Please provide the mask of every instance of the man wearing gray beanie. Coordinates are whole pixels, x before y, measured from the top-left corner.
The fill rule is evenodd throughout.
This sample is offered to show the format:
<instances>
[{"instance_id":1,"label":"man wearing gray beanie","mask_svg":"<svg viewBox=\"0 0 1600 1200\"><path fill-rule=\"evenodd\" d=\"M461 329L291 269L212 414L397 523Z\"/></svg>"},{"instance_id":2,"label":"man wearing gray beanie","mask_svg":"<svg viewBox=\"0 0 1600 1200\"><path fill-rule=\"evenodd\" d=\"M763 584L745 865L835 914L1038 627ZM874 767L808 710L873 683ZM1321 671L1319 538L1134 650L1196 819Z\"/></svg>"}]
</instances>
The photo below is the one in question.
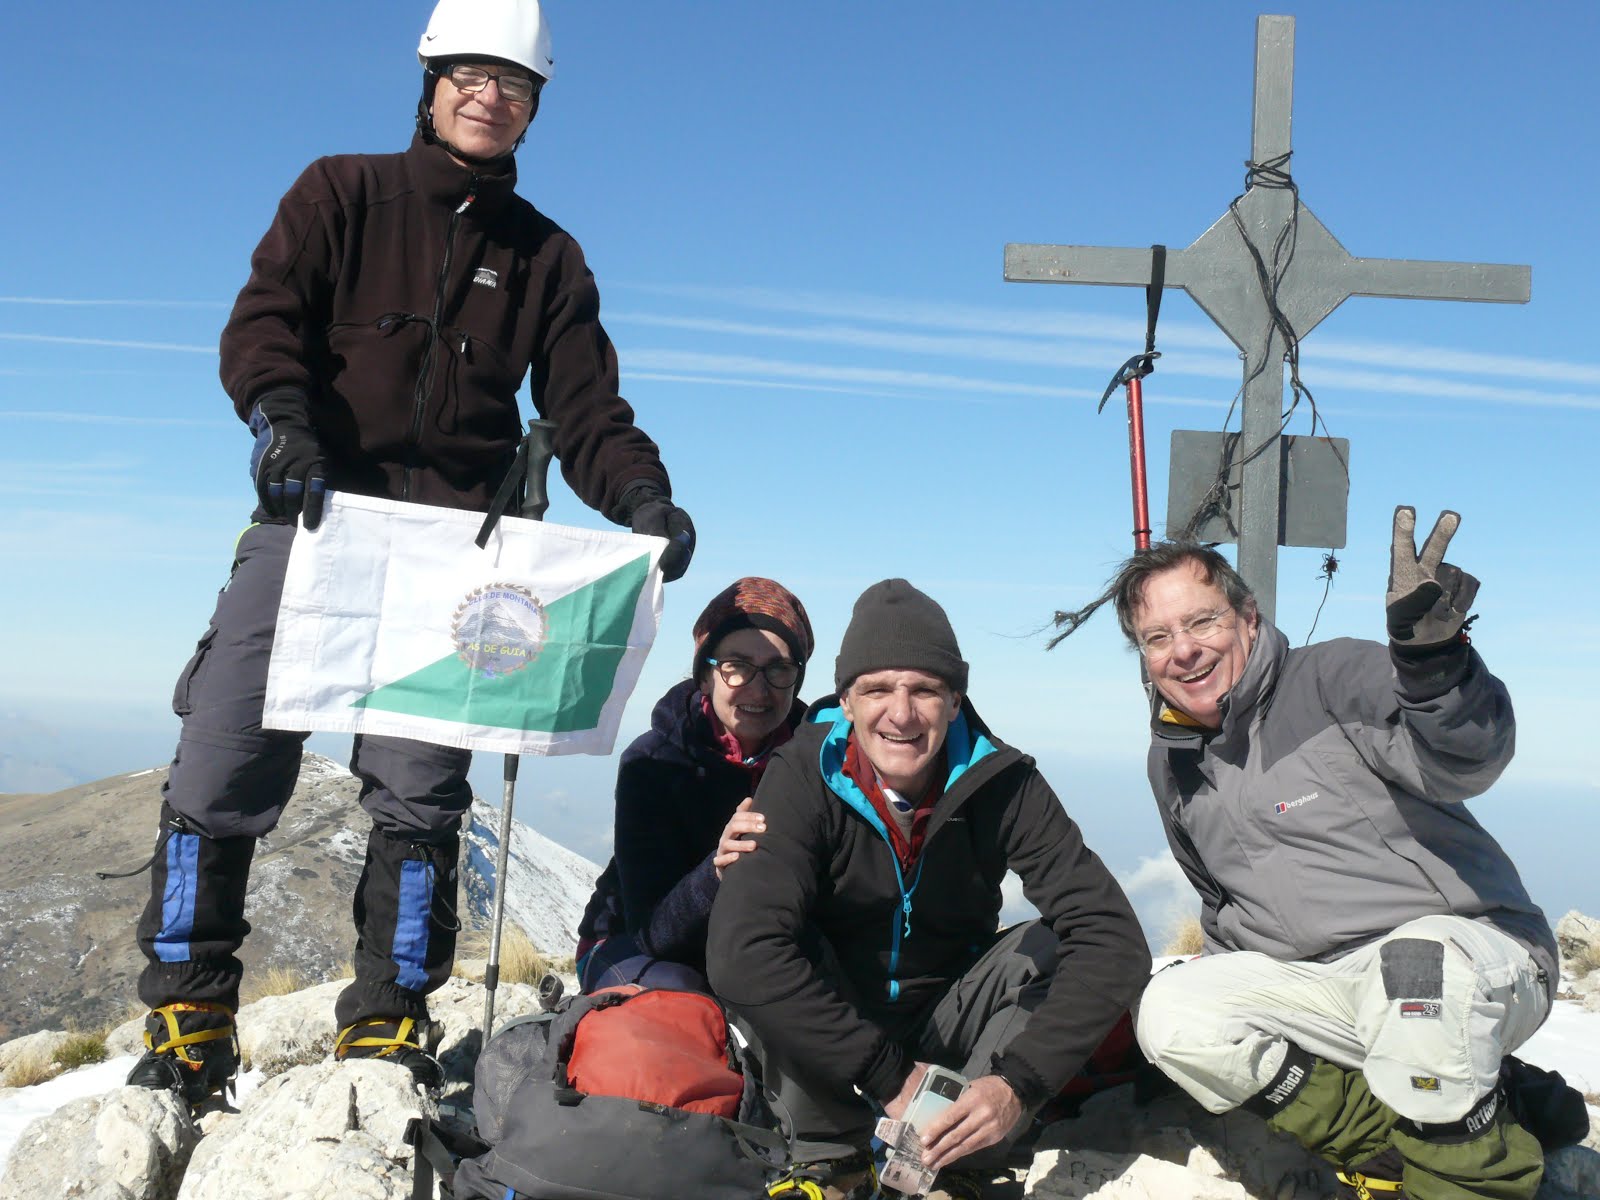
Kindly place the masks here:
<instances>
[{"instance_id":1,"label":"man wearing gray beanie","mask_svg":"<svg viewBox=\"0 0 1600 1200\"><path fill-rule=\"evenodd\" d=\"M924 1163L944 1170L931 1196L977 1196L978 1172L997 1163L1036 1109L1072 1079L1130 1005L1147 979L1151 957L1121 887L1084 841L1030 757L1005 744L981 721L967 696L969 668L943 607L902 578L868 587L856 603L834 667L838 694L813 706L808 722L774 755L754 802L766 825L750 851L726 869L712 915L707 953L711 982L757 1047L766 1081L802 1138L867 1143L878 1115L900 1120L930 1064L954 1070L971 1082L959 1099L922 1129ZM1006 871L1016 871L1041 918L997 932ZM864 1168L825 1179L824 1196L843 1199L868 1179Z\"/></svg>"}]
</instances>

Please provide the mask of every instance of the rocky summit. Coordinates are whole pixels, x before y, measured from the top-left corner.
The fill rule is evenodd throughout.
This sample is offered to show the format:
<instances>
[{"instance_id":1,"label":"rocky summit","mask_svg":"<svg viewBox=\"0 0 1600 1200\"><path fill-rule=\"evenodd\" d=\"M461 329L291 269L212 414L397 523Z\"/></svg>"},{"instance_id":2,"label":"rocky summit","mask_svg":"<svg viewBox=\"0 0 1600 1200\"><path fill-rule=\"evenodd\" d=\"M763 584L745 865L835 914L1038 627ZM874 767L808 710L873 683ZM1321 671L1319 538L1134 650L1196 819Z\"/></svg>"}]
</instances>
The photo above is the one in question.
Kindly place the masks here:
<instances>
[{"instance_id":1,"label":"rocky summit","mask_svg":"<svg viewBox=\"0 0 1600 1200\"><path fill-rule=\"evenodd\" d=\"M334 983L249 1004L239 1014L245 1063L252 1076L236 1110L214 1107L195 1122L169 1094L122 1087L80 1097L26 1127L0 1171L0 1200L78 1196L125 1200L347 1200L405 1200L412 1195L413 1149L404 1136L409 1121L423 1116L457 1130L472 1128L472 1081L479 1048L482 986L457 976L432 998L446 1080L440 1093L423 1093L404 1068L376 1060L332 1063ZM1328 1169L1246 1112L1211 1116L1175 1090L1141 1105L1126 1084L1089 1099L1080 1116L1044 1127L1032 1151L1013 1171L991 1179L984 1195L1006 1200L1329 1200L1340 1194ZM1600 1191L1600 1110L1591 1110L1592 1130L1585 1144L1550 1154L1538 1200L1592 1200ZM536 989L526 983L502 983L497 998L500 1023L537 1011ZM107 1047L115 1054L130 1055L137 1039L136 1022L113 1032Z\"/></svg>"}]
</instances>

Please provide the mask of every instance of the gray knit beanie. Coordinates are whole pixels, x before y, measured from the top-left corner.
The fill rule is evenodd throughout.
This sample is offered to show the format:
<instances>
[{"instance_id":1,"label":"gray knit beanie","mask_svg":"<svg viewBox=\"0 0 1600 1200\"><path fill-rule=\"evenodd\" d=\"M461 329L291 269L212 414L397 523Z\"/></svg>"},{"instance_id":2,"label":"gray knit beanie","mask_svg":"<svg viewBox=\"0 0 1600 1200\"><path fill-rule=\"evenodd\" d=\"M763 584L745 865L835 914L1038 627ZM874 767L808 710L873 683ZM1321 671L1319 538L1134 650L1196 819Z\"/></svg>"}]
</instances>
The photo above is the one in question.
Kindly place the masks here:
<instances>
[{"instance_id":1,"label":"gray knit beanie","mask_svg":"<svg viewBox=\"0 0 1600 1200\"><path fill-rule=\"evenodd\" d=\"M969 665L962 659L958 642L945 612L939 604L904 579L894 578L871 585L857 600L836 661L835 683L842 694L859 675L881 670L924 670L945 680L957 693L966 694Z\"/></svg>"}]
</instances>

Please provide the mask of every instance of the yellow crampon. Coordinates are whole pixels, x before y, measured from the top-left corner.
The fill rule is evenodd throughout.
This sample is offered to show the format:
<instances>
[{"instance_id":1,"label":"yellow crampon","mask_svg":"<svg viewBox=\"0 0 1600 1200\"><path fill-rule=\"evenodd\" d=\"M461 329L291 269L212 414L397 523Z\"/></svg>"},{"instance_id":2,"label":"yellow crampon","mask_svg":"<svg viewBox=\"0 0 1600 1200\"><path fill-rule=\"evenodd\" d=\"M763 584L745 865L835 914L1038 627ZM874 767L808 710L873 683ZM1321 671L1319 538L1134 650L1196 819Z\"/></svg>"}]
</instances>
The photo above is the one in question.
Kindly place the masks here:
<instances>
[{"instance_id":1,"label":"yellow crampon","mask_svg":"<svg viewBox=\"0 0 1600 1200\"><path fill-rule=\"evenodd\" d=\"M857 1180L850 1171L852 1187L841 1188L836 1175L837 1167L827 1163L795 1165L788 1173L769 1185L767 1189L768 1197L784 1200L826 1200L830 1193L837 1196L843 1192L854 1195L858 1187L870 1185L876 1195L877 1175L876 1165L869 1162L865 1170L860 1172ZM836 1172L830 1175L830 1166Z\"/></svg>"},{"instance_id":2,"label":"yellow crampon","mask_svg":"<svg viewBox=\"0 0 1600 1200\"><path fill-rule=\"evenodd\" d=\"M191 1055L188 1047L207 1042L236 1039L232 1010L222 1005L203 1002L178 1002L151 1010L149 1016L159 1016L166 1027L166 1039L158 1044L147 1024L143 1034L145 1048L161 1055L170 1051L178 1060L191 1067L198 1069L202 1064L202 1060ZM178 1014L185 1012L207 1012L223 1014L229 1021L225 1026L183 1034L180 1030Z\"/></svg>"},{"instance_id":3,"label":"yellow crampon","mask_svg":"<svg viewBox=\"0 0 1600 1200\"><path fill-rule=\"evenodd\" d=\"M767 1190L768 1197L787 1197L791 1200L823 1200L823 1190L815 1180L789 1175L770 1185Z\"/></svg>"},{"instance_id":4,"label":"yellow crampon","mask_svg":"<svg viewBox=\"0 0 1600 1200\"><path fill-rule=\"evenodd\" d=\"M357 1057L386 1057L405 1049L423 1050L417 1038L417 1023L412 1017L398 1019L390 1018L376 1018L356 1022L340 1031L335 1048L335 1057L343 1060L352 1049L362 1051ZM381 1030L382 1032L364 1036L352 1036L363 1028Z\"/></svg>"},{"instance_id":5,"label":"yellow crampon","mask_svg":"<svg viewBox=\"0 0 1600 1200\"><path fill-rule=\"evenodd\" d=\"M1375 1178L1358 1173L1340 1171L1335 1174L1340 1182L1352 1188L1358 1200L1378 1200L1400 1193L1402 1186L1401 1181Z\"/></svg>"}]
</instances>

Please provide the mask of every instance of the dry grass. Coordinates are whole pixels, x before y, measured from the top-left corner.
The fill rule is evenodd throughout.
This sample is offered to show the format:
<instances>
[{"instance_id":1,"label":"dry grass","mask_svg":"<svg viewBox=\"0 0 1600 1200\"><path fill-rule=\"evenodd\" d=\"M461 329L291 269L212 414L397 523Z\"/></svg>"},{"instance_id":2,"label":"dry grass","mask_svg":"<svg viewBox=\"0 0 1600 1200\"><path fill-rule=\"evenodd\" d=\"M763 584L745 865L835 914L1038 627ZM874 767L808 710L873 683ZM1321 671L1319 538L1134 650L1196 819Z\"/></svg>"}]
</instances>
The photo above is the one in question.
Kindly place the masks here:
<instances>
[{"instance_id":1,"label":"dry grass","mask_svg":"<svg viewBox=\"0 0 1600 1200\"><path fill-rule=\"evenodd\" d=\"M61 1073L61 1067L47 1049L40 1047L21 1054L14 1058L0 1078L0 1087L19 1088L31 1086L44 1082Z\"/></svg>"},{"instance_id":2,"label":"dry grass","mask_svg":"<svg viewBox=\"0 0 1600 1200\"><path fill-rule=\"evenodd\" d=\"M503 926L500 947L500 963L499 980L503 983L523 983L534 985L548 972L570 975L576 972L573 956L548 957L535 948L523 930L513 922L507 921ZM457 952L457 959L488 959L491 932L487 927L475 930L463 937Z\"/></svg>"},{"instance_id":3,"label":"dry grass","mask_svg":"<svg viewBox=\"0 0 1600 1200\"><path fill-rule=\"evenodd\" d=\"M1162 955L1192 956L1200 954L1204 947L1203 929L1200 920L1197 916L1189 916L1179 921L1168 930L1162 950Z\"/></svg>"},{"instance_id":4,"label":"dry grass","mask_svg":"<svg viewBox=\"0 0 1600 1200\"><path fill-rule=\"evenodd\" d=\"M55 1050L54 1061L66 1070L104 1061L107 1056L106 1037L108 1031L85 1032L81 1031L69 1031L68 1039Z\"/></svg>"},{"instance_id":5,"label":"dry grass","mask_svg":"<svg viewBox=\"0 0 1600 1200\"><path fill-rule=\"evenodd\" d=\"M271 997L291 994L303 990L313 983L301 972L291 967L273 967L246 977L245 986L241 988L240 1001L241 1005Z\"/></svg>"},{"instance_id":6,"label":"dry grass","mask_svg":"<svg viewBox=\"0 0 1600 1200\"><path fill-rule=\"evenodd\" d=\"M1575 979L1582 979L1591 973L1600 969L1600 945L1590 943L1576 954L1565 959L1564 964L1569 974Z\"/></svg>"}]
</instances>

